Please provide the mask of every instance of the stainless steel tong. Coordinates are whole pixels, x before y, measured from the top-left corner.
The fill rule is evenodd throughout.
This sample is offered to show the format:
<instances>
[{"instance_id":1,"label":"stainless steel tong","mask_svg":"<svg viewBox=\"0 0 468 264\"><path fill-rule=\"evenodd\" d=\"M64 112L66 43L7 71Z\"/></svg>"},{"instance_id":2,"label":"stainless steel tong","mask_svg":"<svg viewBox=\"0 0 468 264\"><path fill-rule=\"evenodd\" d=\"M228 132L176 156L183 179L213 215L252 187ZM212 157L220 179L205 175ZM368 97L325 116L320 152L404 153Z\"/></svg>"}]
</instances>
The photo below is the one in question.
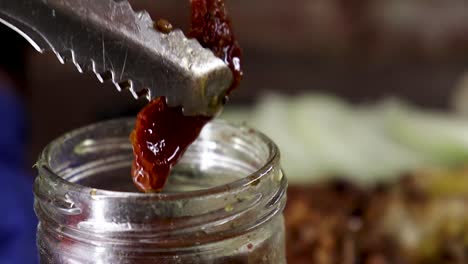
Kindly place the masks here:
<instances>
[{"instance_id":1,"label":"stainless steel tong","mask_svg":"<svg viewBox=\"0 0 468 264\"><path fill-rule=\"evenodd\" d=\"M186 38L180 30L176 29L164 34L154 29L154 23L147 12L135 12L127 1L117 0L0 0L0 21L15 30L23 36L40 52L52 50L61 62L71 61L80 72L93 71L101 82L108 80L112 81L118 89L129 89L136 98L145 96L150 99L164 95L169 106L182 106L186 115L213 115L220 110L226 92L233 80L232 73L226 64L209 50L204 48L195 40Z\"/></svg>"}]
</instances>

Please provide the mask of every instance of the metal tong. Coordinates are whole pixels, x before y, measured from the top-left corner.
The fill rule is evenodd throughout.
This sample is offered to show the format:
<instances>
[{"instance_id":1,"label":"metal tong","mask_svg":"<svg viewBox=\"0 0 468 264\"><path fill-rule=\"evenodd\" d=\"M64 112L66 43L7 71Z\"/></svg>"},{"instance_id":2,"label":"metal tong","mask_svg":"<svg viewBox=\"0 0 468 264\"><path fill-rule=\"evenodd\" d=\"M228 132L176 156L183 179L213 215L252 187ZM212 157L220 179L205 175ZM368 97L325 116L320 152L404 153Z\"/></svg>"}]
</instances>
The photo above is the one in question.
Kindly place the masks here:
<instances>
[{"instance_id":1,"label":"metal tong","mask_svg":"<svg viewBox=\"0 0 468 264\"><path fill-rule=\"evenodd\" d=\"M229 67L209 50L202 47L196 40L186 38L180 30L176 29L168 33L160 32L154 29L154 23L146 11L135 12L127 1L117 0L0 0L0 22L15 30L29 41L35 49L41 52L52 50L61 62L71 61L80 72L93 71L101 82L109 80L115 84L118 90L129 89L136 99L144 95L149 99L164 96L169 106L182 106L185 115L201 115L214 116L221 108L225 93L233 81L233 77Z\"/></svg>"}]
</instances>

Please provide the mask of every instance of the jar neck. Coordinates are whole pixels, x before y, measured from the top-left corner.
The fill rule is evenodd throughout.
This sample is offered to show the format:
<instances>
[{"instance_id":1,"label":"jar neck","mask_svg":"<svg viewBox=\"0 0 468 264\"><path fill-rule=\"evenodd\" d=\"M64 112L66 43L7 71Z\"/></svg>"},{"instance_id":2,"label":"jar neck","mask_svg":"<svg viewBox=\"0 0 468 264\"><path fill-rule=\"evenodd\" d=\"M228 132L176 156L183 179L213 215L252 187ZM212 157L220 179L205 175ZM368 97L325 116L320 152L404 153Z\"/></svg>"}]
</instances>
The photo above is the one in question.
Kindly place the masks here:
<instances>
[{"instance_id":1,"label":"jar neck","mask_svg":"<svg viewBox=\"0 0 468 264\"><path fill-rule=\"evenodd\" d=\"M145 194L102 190L76 184L73 179L79 179L91 174L96 175L111 168L131 166L131 147L127 140L127 134L123 133L126 137L101 138L95 135L92 141L87 141L86 145L102 154L103 150L120 149L103 159L88 159L77 167L73 167L63 160L63 153L68 153L52 143L44 152L38 163L39 175L35 181L36 211L41 222L52 230L60 230L61 234L79 240L105 239L114 243L151 244L162 248L200 245L242 235L262 225L284 209L285 201L285 192L287 183L279 164L279 154L275 146L262 135L250 130L236 128L223 123L209 124L208 131L187 152L180 166L198 164L197 157L202 157L201 152L206 156L207 147L209 142L213 143L213 133L235 132L236 147L232 142L216 142L220 146L216 151L220 154L212 159L223 158L224 165L246 175L236 181L211 188L184 192ZM219 150L226 147L241 149L244 156L227 161L225 152ZM65 138L69 140L90 132L85 129ZM55 154L60 154L61 161L54 165ZM85 141L76 140L74 148ZM107 126L119 125L116 120L117 124L108 123ZM61 144L68 144L61 139Z\"/></svg>"}]
</instances>

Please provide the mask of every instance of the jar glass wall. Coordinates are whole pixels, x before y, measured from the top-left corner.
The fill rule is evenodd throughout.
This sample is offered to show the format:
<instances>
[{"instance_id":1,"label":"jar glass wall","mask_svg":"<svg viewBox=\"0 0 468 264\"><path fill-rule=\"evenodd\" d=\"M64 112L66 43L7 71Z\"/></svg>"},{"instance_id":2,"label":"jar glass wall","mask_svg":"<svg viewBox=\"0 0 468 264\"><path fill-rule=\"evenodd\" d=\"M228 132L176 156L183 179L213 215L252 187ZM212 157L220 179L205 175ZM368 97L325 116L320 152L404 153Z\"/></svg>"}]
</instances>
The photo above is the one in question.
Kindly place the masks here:
<instances>
[{"instance_id":1,"label":"jar glass wall","mask_svg":"<svg viewBox=\"0 0 468 264\"><path fill-rule=\"evenodd\" d=\"M221 121L212 122L205 127L200 136L174 168L163 192L150 194L138 193L131 180L130 171L133 155L128 136L134 125L134 119L122 119L92 125L69 133L51 143L43 152L37 164L39 174L34 185L36 213L39 219L37 239L41 263L256 263L285 264L283 210L285 203L287 182L280 168L279 153L274 143L262 134L248 128L233 126Z\"/></svg>"}]
</instances>

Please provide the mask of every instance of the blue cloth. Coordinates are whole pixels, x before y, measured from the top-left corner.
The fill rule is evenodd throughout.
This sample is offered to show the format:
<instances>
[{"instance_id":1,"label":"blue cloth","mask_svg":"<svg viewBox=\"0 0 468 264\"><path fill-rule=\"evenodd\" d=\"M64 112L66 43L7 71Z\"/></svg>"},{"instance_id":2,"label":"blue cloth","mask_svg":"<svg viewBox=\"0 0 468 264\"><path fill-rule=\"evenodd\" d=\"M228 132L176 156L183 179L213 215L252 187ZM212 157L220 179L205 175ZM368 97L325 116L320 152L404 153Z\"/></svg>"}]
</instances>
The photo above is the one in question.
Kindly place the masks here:
<instances>
[{"instance_id":1,"label":"blue cloth","mask_svg":"<svg viewBox=\"0 0 468 264\"><path fill-rule=\"evenodd\" d=\"M38 263L35 241L35 236L37 221L33 211L32 176L25 173L25 144L26 140L25 117L23 106L19 98L0 87L0 188L0 264L31 264Z\"/></svg>"}]
</instances>

